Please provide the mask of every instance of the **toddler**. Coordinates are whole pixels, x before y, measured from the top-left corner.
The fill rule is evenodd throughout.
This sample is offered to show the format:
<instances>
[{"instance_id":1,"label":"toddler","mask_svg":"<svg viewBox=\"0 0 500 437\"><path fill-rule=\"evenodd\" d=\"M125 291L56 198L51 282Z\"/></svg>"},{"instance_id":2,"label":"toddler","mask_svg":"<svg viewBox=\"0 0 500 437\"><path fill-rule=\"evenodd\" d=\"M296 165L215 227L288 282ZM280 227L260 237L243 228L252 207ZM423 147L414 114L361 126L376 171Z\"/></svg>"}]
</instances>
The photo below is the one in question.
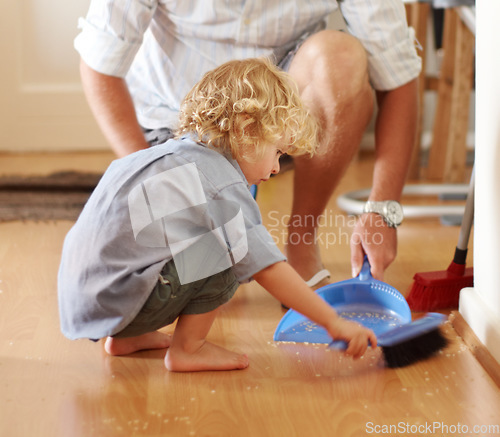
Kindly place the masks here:
<instances>
[{"instance_id":1,"label":"toddler","mask_svg":"<svg viewBox=\"0 0 500 437\"><path fill-rule=\"evenodd\" d=\"M376 338L372 331L342 318L312 290L286 260L263 225L258 207L249 190L250 185L260 183L279 171L280 155L314 154L317 146L317 126L302 103L289 76L265 59L248 59L229 62L205 74L183 100L176 137L163 144L115 160L106 171L65 240L58 277L58 290L61 330L69 338L105 339L105 351L112 355L124 355L146 349L167 348L164 365L171 371L229 370L246 368L249 363L247 355L229 351L206 340L219 306L230 300L240 283L255 280L282 303L323 326L333 338L348 341L347 354L358 357L364 353L369 343L375 348ZM172 336L158 330L178 320Z\"/></svg>"}]
</instances>

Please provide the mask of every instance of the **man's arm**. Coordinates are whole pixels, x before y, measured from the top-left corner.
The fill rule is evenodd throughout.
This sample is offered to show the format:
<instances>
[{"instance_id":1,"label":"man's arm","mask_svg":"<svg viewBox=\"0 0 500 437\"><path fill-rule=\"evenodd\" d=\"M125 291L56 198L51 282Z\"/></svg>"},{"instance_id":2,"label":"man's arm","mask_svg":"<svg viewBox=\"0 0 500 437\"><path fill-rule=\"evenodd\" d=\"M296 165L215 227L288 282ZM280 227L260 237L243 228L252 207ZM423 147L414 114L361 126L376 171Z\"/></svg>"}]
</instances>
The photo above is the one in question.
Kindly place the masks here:
<instances>
[{"instance_id":1,"label":"man's arm","mask_svg":"<svg viewBox=\"0 0 500 437\"><path fill-rule=\"evenodd\" d=\"M418 83L416 79L394 90L383 92L377 92L378 112L375 130L376 152L376 159L373 178L373 186L370 196L370 200L383 200L392 199L399 200L406 178L416 134L418 107Z\"/></svg>"},{"instance_id":2,"label":"man's arm","mask_svg":"<svg viewBox=\"0 0 500 437\"><path fill-rule=\"evenodd\" d=\"M101 129L114 152L120 157L148 147L141 128L137 119L132 99L124 79L99 73L88 66L82 59L80 65L80 72L85 94L90 107Z\"/></svg>"},{"instance_id":3,"label":"man's arm","mask_svg":"<svg viewBox=\"0 0 500 437\"><path fill-rule=\"evenodd\" d=\"M393 200L399 200L404 186L413 148L415 142L418 108L418 83L416 79L392 91L377 92L378 111L375 129L376 153L372 187L369 199L374 201ZM362 266L364 252L368 257L371 267L371 274L378 279L382 279L385 270L396 257L397 247L397 240L396 229L388 227L378 215L372 213L362 215L355 228L351 245L351 260L353 268L353 277L358 274Z\"/></svg>"}]
</instances>

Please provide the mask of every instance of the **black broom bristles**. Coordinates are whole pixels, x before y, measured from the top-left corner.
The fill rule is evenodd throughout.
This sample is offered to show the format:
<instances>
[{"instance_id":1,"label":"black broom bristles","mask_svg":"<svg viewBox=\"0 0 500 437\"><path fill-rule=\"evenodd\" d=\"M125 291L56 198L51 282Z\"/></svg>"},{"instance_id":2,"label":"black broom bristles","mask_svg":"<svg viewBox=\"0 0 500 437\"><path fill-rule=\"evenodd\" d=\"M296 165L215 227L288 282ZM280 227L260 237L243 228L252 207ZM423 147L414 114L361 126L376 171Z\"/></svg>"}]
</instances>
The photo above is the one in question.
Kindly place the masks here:
<instances>
[{"instance_id":1,"label":"black broom bristles","mask_svg":"<svg viewBox=\"0 0 500 437\"><path fill-rule=\"evenodd\" d=\"M448 345L449 341L444 335L439 327L432 330L402 341L398 343L394 343L390 345L381 345L382 351L387 367L392 368L398 368L407 366L421 360L429 358Z\"/></svg>"}]
</instances>

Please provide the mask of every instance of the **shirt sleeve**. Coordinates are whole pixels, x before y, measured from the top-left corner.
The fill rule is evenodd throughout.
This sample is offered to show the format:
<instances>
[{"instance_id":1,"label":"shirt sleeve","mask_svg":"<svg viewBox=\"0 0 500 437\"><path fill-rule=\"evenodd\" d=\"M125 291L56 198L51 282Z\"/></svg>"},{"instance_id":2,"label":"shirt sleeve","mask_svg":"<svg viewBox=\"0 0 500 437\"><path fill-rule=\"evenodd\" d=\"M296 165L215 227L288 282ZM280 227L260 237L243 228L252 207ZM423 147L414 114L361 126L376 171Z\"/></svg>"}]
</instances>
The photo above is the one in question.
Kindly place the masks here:
<instances>
[{"instance_id":1,"label":"shirt sleeve","mask_svg":"<svg viewBox=\"0 0 500 437\"><path fill-rule=\"evenodd\" d=\"M233 271L239 282L242 283L252 280L253 275L271 265L286 260L286 258L277 246L273 238L266 228L263 224L259 208L245 184L238 183L227 187L219 193L225 199L237 203L240 207L243 214L248 249L245 256L233 266Z\"/></svg>"},{"instance_id":2,"label":"shirt sleeve","mask_svg":"<svg viewBox=\"0 0 500 437\"><path fill-rule=\"evenodd\" d=\"M339 3L342 14L347 24L348 31L362 43L368 53L368 57L370 81L376 90L390 90L403 85L416 78L420 73L422 66L421 60L416 51L416 43L414 30L408 26L403 2L399 0L348 0Z\"/></svg>"},{"instance_id":3,"label":"shirt sleeve","mask_svg":"<svg viewBox=\"0 0 500 437\"><path fill-rule=\"evenodd\" d=\"M100 73L120 77L125 77L142 43L143 37L150 23L158 4L158 0L125 0L121 1L103 0L92 0L86 18L79 18L78 26L81 31L75 39L74 46L86 64Z\"/></svg>"},{"instance_id":4,"label":"shirt sleeve","mask_svg":"<svg viewBox=\"0 0 500 437\"><path fill-rule=\"evenodd\" d=\"M286 258L276 245L266 228L261 224L257 224L247 229L248 254L238 263L235 265L233 269L240 283L251 281L254 274L278 262L285 261Z\"/></svg>"}]
</instances>

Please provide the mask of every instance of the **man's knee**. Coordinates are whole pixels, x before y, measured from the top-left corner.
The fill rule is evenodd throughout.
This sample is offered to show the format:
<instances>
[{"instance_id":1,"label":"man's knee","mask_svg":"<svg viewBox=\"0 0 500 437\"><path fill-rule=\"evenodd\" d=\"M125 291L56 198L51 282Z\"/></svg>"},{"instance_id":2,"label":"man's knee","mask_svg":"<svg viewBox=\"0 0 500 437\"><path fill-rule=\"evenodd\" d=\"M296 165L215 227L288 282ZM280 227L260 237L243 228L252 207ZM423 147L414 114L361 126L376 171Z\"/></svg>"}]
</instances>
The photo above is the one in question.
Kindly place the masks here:
<instances>
[{"instance_id":1,"label":"man's knee","mask_svg":"<svg viewBox=\"0 0 500 437\"><path fill-rule=\"evenodd\" d=\"M327 138L333 138L333 133L342 131L348 127L353 132L357 132L356 137L352 142L342 141L346 147L353 146L353 150L358 146L360 138L357 138L365 129L371 118L374 107L374 93L369 82L366 51L358 40L345 33L329 30L325 30L312 36L305 42L297 53L290 67L290 73L298 83L302 96L310 106L312 113L316 115ZM340 131L337 126L344 126Z\"/></svg>"},{"instance_id":2,"label":"man's knee","mask_svg":"<svg viewBox=\"0 0 500 437\"><path fill-rule=\"evenodd\" d=\"M365 49L357 39L347 33L331 30L324 30L313 35L306 41L297 53L291 68L291 73L307 70L310 76L316 83L323 82L323 86L330 82L332 86L340 88L348 94L350 90L355 93L361 88L369 86L367 68L367 55Z\"/></svg>"}]
</instances>

